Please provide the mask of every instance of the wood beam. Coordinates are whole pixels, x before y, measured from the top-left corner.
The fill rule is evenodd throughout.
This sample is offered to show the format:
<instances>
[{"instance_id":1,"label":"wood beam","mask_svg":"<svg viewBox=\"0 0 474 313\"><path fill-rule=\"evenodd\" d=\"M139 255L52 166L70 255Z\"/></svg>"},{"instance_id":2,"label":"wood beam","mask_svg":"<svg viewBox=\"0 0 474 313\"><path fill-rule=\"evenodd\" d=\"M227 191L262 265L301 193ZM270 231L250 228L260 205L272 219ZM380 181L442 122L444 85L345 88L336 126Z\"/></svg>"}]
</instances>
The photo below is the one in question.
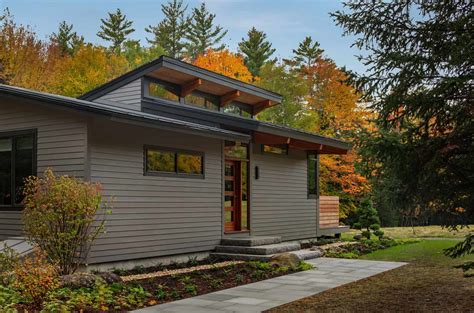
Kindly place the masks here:
<instances>
[{"instance_id":1,"label":"wood beam","mask_svg":"<svg viewBox=\"0 0 474 313\"><path fill-rule=\"evenodd\" d=\"M202 86L202 80L199 78L192 80L182 85L181 84L181 89L180 96L183 97L187 96L188 95L193 91L199 87L201 84Z\"/></svg>"},{"instance_id":2,"label":"wood beam","mask_svg":"<svg viewBox=\"0 0 474 313\"><path fill-rule=\"evenodd\" d=\"M272 105L271 101L269 100L265 100L258 103L253 106L253 110L254 114L256 114L262 111L267 108L271 107Z\"/></svg>"},{"instance_id":3,"label":"wood beam","mask_svg":"<svg viewBox=\"0 0 474 313\"><path fill-rule=\"evenodd\" d=\"M239 97L240 95L240 91L236 90L234 90L232 91L227 93L221 96L220 100L220 104L222 108L223 107L230 103L233 100Z\"/></svg>"}]
</instances>

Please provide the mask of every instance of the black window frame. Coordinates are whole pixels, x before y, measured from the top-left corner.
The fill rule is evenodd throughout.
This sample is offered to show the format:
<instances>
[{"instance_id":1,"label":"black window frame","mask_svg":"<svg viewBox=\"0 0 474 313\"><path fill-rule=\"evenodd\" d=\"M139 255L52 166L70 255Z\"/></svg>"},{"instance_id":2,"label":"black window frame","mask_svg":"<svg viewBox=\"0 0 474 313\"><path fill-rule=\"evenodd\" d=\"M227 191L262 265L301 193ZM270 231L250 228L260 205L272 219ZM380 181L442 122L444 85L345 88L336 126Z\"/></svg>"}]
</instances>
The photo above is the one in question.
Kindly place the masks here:
<instances>
[{"instance_id":1,"label":"black window frame","mask_svg":"<svg viewBox=\"0 0 474 313\"><path fill-rule=\"evenodd\" d=\"M307 195L308 199L315 199L319 198L319 175L320 177L319 168L319 154L317 153L311 153L311 152L307 154ZM311 156L314 156L315 166L314 165L315 175L315 189L314 194L310 189L310 162L312 162Z\"/></svg>"},{"instance_id":2,"label":"black window frame","mask_svg":"<svg viewBox=\"0 0 474 313\"><path fill-rule=\"evenodd\" d=\"M0 211L20 211L25 207L21 204L15 203L15 199L16 195L15 190L16 189L15 182L16 154L15 156L16 146L16 137L19 137L27 135L32 135L33 140L32 155L32 175L37 177L37 129L26 129L28 130L23 130L0 132L0 139L12 139L12 149L11 172L12 173L11 178L12 204L0 204Z\"/></svg>"},{"instance_id":3,"label":"black window frame","mask_svg":"<svg viewBox=\"0 0 474 313\"><path fill-rule=\"evenodd\" d=\"M153 145L144 145L144 156L143 160L144 160L143 170L144 176L150 176L173 177L205 179L205 153L197 151L180 149L159 146ZM156 171L149 171L147 166L148 162L148 150L153 150L157 151L174 153L175 167L174 172ZM200 156L202 165L202 174L183 173L178 171L178 154L184 154Z\"/></svg>"}]
</instances>

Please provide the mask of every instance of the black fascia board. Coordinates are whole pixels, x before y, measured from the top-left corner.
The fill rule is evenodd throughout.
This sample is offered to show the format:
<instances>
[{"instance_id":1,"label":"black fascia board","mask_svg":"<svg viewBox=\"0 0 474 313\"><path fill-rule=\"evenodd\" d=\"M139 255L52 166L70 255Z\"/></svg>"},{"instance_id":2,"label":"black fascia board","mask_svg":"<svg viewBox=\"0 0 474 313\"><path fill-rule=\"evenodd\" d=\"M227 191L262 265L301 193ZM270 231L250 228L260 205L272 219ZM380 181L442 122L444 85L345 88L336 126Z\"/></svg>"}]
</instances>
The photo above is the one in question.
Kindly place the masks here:
<instances>
[{"instance_id":1,"label":"black fascia board","mask_svg":"<svg viewBox=\"0 0 474 313\"><path fill-rule=\"evenodd\" d=\"M203 133L217 135L220 137L244 141L250 141L250 135L228 130L172 118L164 117L158 115L124 109L102 104L62 96L43 93L21 88L4 85L0 84L0 96L13 97L18 97L38 102L50 106L58 107L62 109L86 112L114 118L123 119L159 126L167 127L169 129L175 129L180 128L185 130L196 131Z\"/></svg>"}]
</instances>

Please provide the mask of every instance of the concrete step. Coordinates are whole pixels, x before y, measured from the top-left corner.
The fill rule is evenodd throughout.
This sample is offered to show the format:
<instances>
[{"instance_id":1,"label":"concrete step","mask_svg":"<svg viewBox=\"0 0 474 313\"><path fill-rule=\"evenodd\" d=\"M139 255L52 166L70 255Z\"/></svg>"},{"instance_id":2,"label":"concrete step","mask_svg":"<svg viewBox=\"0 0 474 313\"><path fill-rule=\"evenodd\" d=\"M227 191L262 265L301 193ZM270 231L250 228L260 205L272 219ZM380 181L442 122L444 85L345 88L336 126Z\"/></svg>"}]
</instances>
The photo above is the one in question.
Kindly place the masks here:
<instances>
[{"instance_id":1,"label":"concrete step","mask_svg":"<svg viewBox=\"0 0 474 313\"><path fill-rule=\"evenodd\" d=\"M264 255L251 254L231 253L225 253L215 252L210 254L211 257L216 258L220 260L228 260L251 261L262 261L266 262L270 261L276 254ZM314 251L304 249L300 250L290 252L297 255L303 260L313 259L321 256L320 251Z\"/></svg>"},{"instance_id":2,"label":"concrete step","mask_svg":"<svg viewBox=\"0 0 474 313\"><path fill-rule=\"evenodd\" d=\"M250 254L228 253L223 253L213 252L215 253L210 253L210 257L225 261L229 260L238 261L270 261L273 255L254 255Z\"/></svg>"},{"instance_id":3,"label":"concrete step","mask_svg":"<svg viewBox=\"0 0 474 313\"><path fill-rule=\"evenodd\" d=\"M221 245L224 246L243 246L247 247L258 246L276 244L281 242L281 237L269 237L259 236L255 236L253 237L231 238L222 239L221 241Z\"/></svg>"},{"instance_id":4,"label":"concrete step","mask_svg":"<svg viewBox=\"0 0 474 313\"><path fill-rule=\"evenodd\" d=\"M299 250L301 249L301 245L296 242L288 242L284 243L281 243L264 245L260 246L239 246L221 245L216 247L216 252L221 253L234 253L239 254L262 255L270 255L274 254Z\"/></svg>"}]
</instances>

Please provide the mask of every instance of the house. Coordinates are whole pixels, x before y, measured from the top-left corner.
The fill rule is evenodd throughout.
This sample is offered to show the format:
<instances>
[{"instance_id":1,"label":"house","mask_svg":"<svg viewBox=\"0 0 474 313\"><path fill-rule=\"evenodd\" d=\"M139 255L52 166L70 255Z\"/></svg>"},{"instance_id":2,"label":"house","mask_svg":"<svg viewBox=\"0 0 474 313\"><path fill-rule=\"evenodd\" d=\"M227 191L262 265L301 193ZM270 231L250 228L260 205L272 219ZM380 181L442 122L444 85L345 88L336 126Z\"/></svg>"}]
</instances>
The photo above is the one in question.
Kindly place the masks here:
<instances>
[{"instance_id":1,"label":"house","mask_svg":"<svg viewBox=\"0 0 474 313\"><path fill-rule=\"evenodd\" d=\"M50 166L58 174L66 174L102 184L105 197L113 197L113 214L108 217L107 232L94 243L88 259L89 264L150 260L169 256L203 254L215 249L222 239L280 237L284 241L300 240L345 231L338 224L337 198L319 198L318 181L319 155L324 154L345 154L351 146L346 142L259 121L254 118L256 114L281 102L280 95L168 57L163 56L91 91L77 99L38 92L0 84L0 240L21 235L21 186L23 176L40 173Z\"/></svg>"}]
</instances>

